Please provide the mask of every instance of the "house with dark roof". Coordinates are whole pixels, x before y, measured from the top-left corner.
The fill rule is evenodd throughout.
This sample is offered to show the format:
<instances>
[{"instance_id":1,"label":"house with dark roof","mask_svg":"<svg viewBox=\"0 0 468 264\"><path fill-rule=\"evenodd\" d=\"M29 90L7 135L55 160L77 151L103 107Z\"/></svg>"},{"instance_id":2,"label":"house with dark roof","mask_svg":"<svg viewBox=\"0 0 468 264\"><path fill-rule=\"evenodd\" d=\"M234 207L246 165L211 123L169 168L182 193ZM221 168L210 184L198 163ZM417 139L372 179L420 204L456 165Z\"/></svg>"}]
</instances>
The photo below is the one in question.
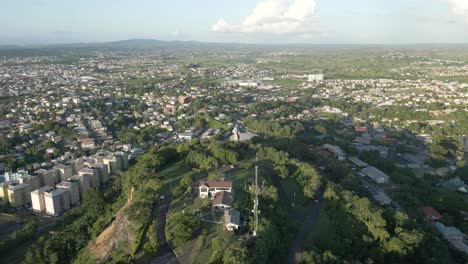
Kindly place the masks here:
<instances>
[{"instance_id":1,"label":"house with dark roof","mask_svg":"<svg viewBox=\"0 0 468 264\"><path fill-rule=\"evenodd\" d=\"M223 191L216 193L216 194L213 200L212 206L215 211L223 211L231 209L233 204L233 195L231 192Z\"/></svg>"}]
</instances>

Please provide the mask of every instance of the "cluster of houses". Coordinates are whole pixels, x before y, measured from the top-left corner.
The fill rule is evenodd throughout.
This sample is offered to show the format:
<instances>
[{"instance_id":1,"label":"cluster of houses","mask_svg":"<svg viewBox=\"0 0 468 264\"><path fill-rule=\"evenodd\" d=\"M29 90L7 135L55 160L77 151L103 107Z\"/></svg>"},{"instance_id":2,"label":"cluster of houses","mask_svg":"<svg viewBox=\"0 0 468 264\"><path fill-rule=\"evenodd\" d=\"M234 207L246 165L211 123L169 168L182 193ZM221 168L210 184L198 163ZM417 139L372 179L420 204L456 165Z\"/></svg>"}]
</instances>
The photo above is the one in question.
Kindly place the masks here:
<instances>
[{"instance_id":1,"label":"cluster of houses","mask_svg":"<svg viewBox=\"0 0 468 264\"><path fill-rule=\"evenodd\" d=\"M437 210L432 207L427 206L420 208L424 216L425 220L432 224L437 231L455 248L460 251L468 255L468 241L465 239L467 238L465 234L457 228L453 226L447 226L440 222L439 221L442 216Z\"/></svg>"},{"instance_id":2,"label":"cluster of houses","mask_svg":"<svg viewBox=\"0 0 468 264\"><path fill-rule=\"evenodd\" d=\"M197 191L200 198L205 199L212 199L212 210L218 212L224 212L224 228L231 231L238 230L240 226L240 212L232 208L234 199L233 185L232 181L210 181L206 179L202 179L197 181L194 185L194 187Z\"/></svg>"}]
</instances>

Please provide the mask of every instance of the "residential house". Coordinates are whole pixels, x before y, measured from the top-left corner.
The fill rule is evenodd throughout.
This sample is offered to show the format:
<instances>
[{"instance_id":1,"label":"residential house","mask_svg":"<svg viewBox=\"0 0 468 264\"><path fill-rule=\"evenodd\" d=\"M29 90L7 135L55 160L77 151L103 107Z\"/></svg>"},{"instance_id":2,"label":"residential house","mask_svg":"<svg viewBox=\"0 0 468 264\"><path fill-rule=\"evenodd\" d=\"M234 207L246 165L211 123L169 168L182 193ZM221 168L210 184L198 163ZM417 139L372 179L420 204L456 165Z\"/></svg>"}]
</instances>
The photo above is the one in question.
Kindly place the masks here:
<instances>
[{"instance_id":1,"label":"residential house","mask_svg":"<svg viewBox=\"0 0 468 264\"><path fill-rule=\"evenodd\" d=\"M198 180L195 184L195 188L199 189L198 190L199 196L202 198L214 198L217 193L220 192L232 192L232 182L230 181L210 181L206 179Z\"/></svg>"},{"instance_id":2,"label":"residential house","mask_svg":"<svg viewBox=\"0 0 468 264\"><path fill-rule=\"evenodd\" d=\"M441 216L441 214L432 207L426 206L427 207L422 207L421 210L423 213L426 220L431 222L439 220Z\"/></svg>"},{"instance_id":3,"label":"residential house","mask_svg":"<svg viewBox=\"0 0 468 264\"><path fill-rule=\"evenodd\" d=\"M216 193L213 200L212 207L215 211L223 211L231 209L233 204L233 193L231 192L226 191L222 191Z\"/></svg>"},{"instance_id":4,"label":"residential house","mask_svg":"<svg viewBox=\"0 0 468 264\"><path fill-rule=\"evenodd\" d=\"M240 225L240 212L236 210L232 209L228 210L225 210L224 213L224 228L230 231L234 231L239 229Z\"/></svg>"}]
</instances>

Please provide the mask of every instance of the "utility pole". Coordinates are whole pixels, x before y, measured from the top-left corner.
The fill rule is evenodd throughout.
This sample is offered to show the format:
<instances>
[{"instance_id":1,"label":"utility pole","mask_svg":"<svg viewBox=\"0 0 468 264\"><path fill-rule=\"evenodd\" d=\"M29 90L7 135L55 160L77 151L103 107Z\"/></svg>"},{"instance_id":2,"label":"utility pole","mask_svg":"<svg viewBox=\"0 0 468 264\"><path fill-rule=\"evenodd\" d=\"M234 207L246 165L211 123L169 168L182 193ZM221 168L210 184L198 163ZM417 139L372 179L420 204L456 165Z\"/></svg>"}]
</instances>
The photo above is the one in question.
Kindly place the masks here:
<instances>
[{"instance_id":1,"label":"utility pole","mask_svg":"<svg viewBox=\"0 0 468 264\"><path fill-rule=\"evenodd\" d=\"M257 236L258 228L258 189L258 166L255 166L255 185L254 190L255 194L254 203L254 212L255 222L254 227L253 236Z\"/></svg>"},{"instance_id":2,"label":"utility pole","mask_svg":"<svg viewBox=\"0 0 468 264\"><path fill-rule=\"evenodd\" d=\"M295 205L296 192L294 192L294 198L292 203L292 207L296 206Z\"/></svg>"}]
</instances>

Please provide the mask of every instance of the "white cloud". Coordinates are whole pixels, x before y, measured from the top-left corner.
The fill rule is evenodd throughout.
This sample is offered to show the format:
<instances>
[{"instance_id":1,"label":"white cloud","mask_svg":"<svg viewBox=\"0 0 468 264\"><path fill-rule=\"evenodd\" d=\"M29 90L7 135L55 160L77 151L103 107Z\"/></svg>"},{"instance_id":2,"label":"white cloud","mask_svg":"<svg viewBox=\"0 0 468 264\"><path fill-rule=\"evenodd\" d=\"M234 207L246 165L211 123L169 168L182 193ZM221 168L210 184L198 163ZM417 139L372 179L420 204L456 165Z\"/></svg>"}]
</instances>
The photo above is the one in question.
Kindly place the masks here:
<instances>
[{"instance_id":1,"label":"white cloud","mask_svg":"<svg viewBox=\"0 0 468 264\"><path fill-rule=\"evenodd\" d=\"M468 24L468 0L443 0L449 4L454 14L465 17L464 18Z\"/></svg>"},{"instance_id":2,"label":"white cloud","mask_svg":"<svg viewBox=\"0 0 468 264\"><path fill-rule=\"evenodd\" d=\"M315 31L313 17L315 13L316 5L316 0L261 0L250 14L246 17L242 23L236 24L227 23L222 17L217 23L212 26L212 30L216 32L228 32L251 33L284 34L301 34L313 32Z\"/></svg>"}]
</instances>

